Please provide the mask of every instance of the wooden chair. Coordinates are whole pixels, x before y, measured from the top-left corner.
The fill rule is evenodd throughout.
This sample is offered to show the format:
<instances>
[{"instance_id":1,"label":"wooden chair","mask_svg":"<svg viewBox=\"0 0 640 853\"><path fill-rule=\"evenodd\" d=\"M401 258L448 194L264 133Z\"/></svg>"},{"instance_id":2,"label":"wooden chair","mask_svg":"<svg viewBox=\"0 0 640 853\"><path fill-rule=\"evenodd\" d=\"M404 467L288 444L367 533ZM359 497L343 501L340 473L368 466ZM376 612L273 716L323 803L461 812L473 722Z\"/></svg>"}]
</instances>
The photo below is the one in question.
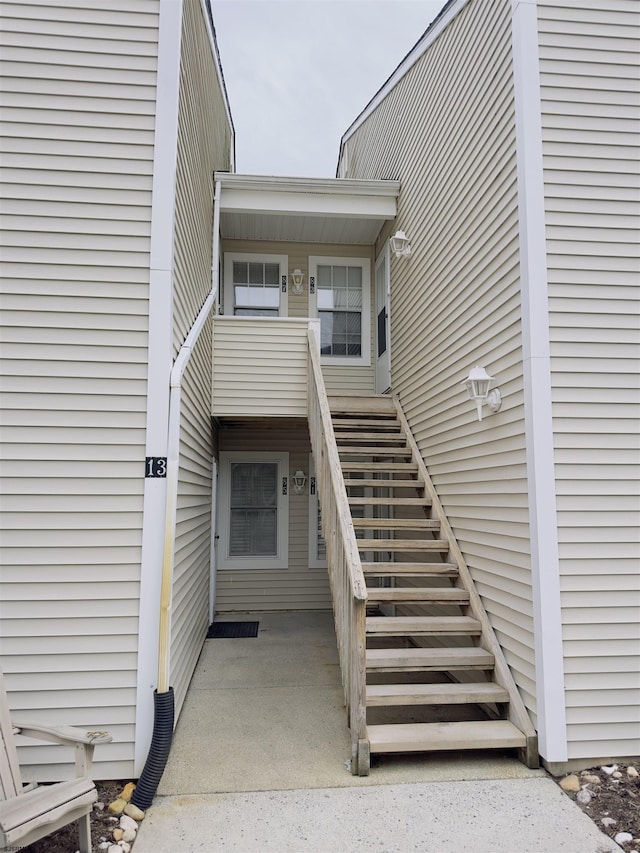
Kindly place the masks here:
<instances>
[{"instance_id":1,"label":"wooden chair","mask_svg":"<svg viewBox=\"0 0 640 853\"><path fill-rule=\"evenodd\" d=\"M74 821L79 821L79 846L81 853L91 853L90 814L97 795L94 783L89 777L95 744L109 743L113 738L106 732L84 731L76 727L48 726L29 722L12 724L0 669L0 850L22 848ZM76 779L38 787L36 783L22 784L15 740L17 734L75 747Z\"/></svg>"}]
</instances>

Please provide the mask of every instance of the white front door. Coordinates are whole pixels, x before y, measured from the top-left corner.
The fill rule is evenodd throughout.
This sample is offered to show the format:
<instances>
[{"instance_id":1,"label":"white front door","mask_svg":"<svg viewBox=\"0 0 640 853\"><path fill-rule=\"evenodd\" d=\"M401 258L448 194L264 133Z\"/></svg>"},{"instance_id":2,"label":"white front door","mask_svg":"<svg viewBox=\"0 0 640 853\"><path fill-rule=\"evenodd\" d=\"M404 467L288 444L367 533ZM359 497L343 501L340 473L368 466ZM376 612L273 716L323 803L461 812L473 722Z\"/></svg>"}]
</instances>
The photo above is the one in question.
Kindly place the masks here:
<instances>
[{"instance_id":1,"label":"white front door","mask_svg":"<svg viewBox=\"0 0 640 853\"><path fill-rule=\"evenodd\" d=\"M376 263L375 272L376 339L376 393L383 393L390 389L390 362L389 329L390 289L389 264L389 248L387 243Z\"/></svg>"}]
</instances>

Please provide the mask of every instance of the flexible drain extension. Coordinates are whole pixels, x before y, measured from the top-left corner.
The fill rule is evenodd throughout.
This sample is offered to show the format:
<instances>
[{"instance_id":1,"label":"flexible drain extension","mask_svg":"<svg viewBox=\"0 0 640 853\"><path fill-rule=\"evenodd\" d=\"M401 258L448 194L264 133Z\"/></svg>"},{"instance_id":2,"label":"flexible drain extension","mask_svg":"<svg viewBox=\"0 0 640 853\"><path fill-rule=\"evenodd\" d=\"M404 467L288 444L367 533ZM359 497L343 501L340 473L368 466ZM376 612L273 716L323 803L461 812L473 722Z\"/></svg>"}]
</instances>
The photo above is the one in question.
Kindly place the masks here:
<instances>
[{"instance_id":1,"label":"flexible drain extension","mask_svg":"<svg viewBox=\"0 0 640 853\"><path fill-rule=\"evenodd\" d=\"M151 744L148 756L132 797L131 802L136 806L144 811L150 806L167 763L172 741L174 718L174 695L173 688L169 687L168 691L164 693L154 692L154 724Z\"/></svg>"}]
</instances>

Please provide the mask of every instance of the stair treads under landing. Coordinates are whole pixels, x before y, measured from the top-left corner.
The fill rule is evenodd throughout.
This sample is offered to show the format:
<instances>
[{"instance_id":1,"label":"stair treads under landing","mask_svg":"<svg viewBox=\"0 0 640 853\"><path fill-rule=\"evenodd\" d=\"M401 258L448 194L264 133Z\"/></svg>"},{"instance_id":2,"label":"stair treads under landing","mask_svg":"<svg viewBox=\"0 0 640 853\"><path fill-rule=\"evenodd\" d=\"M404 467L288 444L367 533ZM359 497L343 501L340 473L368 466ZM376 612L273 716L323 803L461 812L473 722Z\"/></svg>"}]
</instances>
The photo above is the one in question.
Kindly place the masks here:
<instances>
[{"instance_id":1,"label":"stair treads under landing","mask_svg":"<svg viewBox=\"0 0 640 853\"><path fill-rule=\"evenodd\" d=\"M259 621L222 621L218 622L214 622L210 627L206 638L221 638L225 639L236 638L254 638L258 637Z\"/></svg>"}]
</instances>

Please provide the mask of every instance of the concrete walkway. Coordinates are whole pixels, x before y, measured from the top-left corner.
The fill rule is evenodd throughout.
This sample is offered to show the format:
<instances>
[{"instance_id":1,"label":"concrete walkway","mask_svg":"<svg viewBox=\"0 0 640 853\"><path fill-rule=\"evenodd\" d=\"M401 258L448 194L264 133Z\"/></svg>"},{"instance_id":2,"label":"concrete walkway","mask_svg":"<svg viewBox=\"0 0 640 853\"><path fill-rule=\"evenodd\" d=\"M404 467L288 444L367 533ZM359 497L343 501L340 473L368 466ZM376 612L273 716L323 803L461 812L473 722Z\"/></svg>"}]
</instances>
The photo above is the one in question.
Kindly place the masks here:
<instances>
[{"instance_id":1,"label":"concrete walkway","mask_svg":"<svg viewBox=\"0 0 640 853\"><path fill-rule=\"evenodd\" d=\"M501 853L607 853L621 850L541 771L529 770L508 754L436 754L428 756L374 756L369 777L353 777L345 763L350 751L331 613L283 613L244 615L261 623L257 639L207 640L177 725L171 755L155 799L135 841L135 853L206 851L213 853L349 853L363 850L390 853L418 850L427 853Z\"/></svg>"}]
</instances>

